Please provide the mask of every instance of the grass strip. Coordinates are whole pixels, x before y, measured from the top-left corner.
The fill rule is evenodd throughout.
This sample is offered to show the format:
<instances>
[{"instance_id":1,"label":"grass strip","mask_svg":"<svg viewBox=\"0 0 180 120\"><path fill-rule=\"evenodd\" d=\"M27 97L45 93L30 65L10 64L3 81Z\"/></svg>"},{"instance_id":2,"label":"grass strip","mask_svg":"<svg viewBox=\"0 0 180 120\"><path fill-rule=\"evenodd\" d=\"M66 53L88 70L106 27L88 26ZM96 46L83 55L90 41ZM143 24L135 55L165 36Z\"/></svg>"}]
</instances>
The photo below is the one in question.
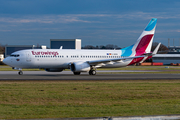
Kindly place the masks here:
<instances>
[{"instance_id":1,"label":"grass strip","mask_svg":"<svg viewBox=\"0 0 180 120\"><path fill-rule=\"evenodd\" d=\"M119 80L121 81L113 80L114 81L108 80L110 81L0 81L0 119L20 119L43 118L57 118L92 117L117 116L125 116L148 115L153 115L176 114L180 114L180 80L150 80L152 81L144 80Z\"/></svg>"}]
</instances>

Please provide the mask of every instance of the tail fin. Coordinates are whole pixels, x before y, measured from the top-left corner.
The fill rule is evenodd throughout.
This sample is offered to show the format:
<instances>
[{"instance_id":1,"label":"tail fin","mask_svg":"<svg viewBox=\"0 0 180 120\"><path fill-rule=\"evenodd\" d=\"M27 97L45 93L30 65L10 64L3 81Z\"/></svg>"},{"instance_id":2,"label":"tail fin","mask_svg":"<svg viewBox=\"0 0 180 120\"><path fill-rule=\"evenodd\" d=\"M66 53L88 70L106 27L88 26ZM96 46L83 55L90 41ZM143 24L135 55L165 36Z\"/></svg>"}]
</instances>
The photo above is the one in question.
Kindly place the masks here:
<instances>
[{"instance_id":1,"label":"tail fin","mask_svg":"<svg viewBox=\"0 0 180 120\"><path fill-rule=\"evenodd\" d=\"M121 49L122 52L122 56L138 56L146 53L150 53L151 51L152 44L154 36L156 26L157 20L156 18L152 18L148 25L147 25L145 29L137 40L135 44L125 48Z\"/></svg>"},{"instance_id":2,"label":"tail fin","mask_svg":"<svg viewBox=\"0 0 180 120\"><path fill-rule=\"evenodd\" d=\"M148 25L147 25L145 29L137 40L132 49L133 52L136 52L132 55L137 56L141 55L145 53L150 53L151 51L152 44L154 36L156 26L157 20L156 18L152 18Z\"/></svg>"}]
</instances>

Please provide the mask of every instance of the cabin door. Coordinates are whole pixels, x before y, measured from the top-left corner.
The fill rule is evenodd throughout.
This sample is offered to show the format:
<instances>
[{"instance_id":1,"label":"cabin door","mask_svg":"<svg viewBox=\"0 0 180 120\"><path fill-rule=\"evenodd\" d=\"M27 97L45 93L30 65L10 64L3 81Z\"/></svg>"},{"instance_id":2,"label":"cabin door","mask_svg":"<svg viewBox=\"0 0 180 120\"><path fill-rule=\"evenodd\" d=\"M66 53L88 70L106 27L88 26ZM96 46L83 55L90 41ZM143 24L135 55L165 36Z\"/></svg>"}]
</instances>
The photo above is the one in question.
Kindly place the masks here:
<instances>
[{"instance_id":1,"label":"cabin door","mask_svg":"<svg viewBox=\"0 0 180 120\"><path fill-rule=\"evenodd\" d=\"M26 52L26 60L27 62L31 62L31 56L30 52Z\"/></svg>"}]
</instances>

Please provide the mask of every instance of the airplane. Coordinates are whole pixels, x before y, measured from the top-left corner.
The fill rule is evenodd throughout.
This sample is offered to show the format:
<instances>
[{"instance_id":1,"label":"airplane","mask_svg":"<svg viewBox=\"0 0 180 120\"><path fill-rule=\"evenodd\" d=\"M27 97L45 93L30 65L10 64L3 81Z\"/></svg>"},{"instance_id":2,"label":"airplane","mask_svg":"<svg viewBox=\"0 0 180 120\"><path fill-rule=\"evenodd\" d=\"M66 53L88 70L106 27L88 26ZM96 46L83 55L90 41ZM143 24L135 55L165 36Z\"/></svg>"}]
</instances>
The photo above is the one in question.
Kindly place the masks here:
<instances>
[{"instance_id":1,"label":"airplane","mask_svg":"<svg viewBox=\"0 0 180 120\"><path fill-rule=\"evenodd\" d=\"M83 49L79 50L75 49L62 49L62 47L59 49L35 49L21 50L13 53L9 56L4 59L3 62L4 63L10 66L15 70L19 70L18 74L21 75L23 74L22 69L26 68L36 68L43 69L48 72L61 72L66 69L70 69L74 74L75 75L80 75L81 72L89 72L89 75L96 75L96 69L99 68L114 68L123 67L131 65L138 63L141 63L146 60L150 58L157 53L161 43L159 43L155 50L151 53L151 49L155 31L157 20L157 18L152 18L140 36L134 44L128 47L118 50L87 50Z\"/></svg>"}]
</instances>

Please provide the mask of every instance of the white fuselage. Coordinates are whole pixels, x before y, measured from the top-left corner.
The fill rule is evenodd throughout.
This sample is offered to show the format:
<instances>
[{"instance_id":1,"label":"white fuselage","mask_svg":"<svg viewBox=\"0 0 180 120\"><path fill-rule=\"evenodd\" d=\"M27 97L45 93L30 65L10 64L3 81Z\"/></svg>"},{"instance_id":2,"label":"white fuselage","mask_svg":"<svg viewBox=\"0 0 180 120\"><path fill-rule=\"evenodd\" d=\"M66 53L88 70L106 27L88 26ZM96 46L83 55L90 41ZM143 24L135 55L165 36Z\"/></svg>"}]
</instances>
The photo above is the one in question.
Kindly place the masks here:
<instances>
[{"instance_id":1,"label":"white fuselage","mask_svg":"<svg viewBox=\"0 0 180 120\"><path fill-rule=\"evenodd\" d=\"M126 57L128 56L121 56L121 50L73 50L53 49L32 49L30 50L23 50L15 52L11 55L15 55L14 56L10 56L6 58L6 62L5 60L4 62L12 67L21 68L60 68L67 69L69 68L69 64L75 62L84 62L96 60L110 59ZM110 62L106 64L99 66L102 67L122 67L128 65L131 61L133 59L127 59L129 60L125 60L116 62ZM11 63L6 63L9 61Z\"/></svg>"}]
</instances>

